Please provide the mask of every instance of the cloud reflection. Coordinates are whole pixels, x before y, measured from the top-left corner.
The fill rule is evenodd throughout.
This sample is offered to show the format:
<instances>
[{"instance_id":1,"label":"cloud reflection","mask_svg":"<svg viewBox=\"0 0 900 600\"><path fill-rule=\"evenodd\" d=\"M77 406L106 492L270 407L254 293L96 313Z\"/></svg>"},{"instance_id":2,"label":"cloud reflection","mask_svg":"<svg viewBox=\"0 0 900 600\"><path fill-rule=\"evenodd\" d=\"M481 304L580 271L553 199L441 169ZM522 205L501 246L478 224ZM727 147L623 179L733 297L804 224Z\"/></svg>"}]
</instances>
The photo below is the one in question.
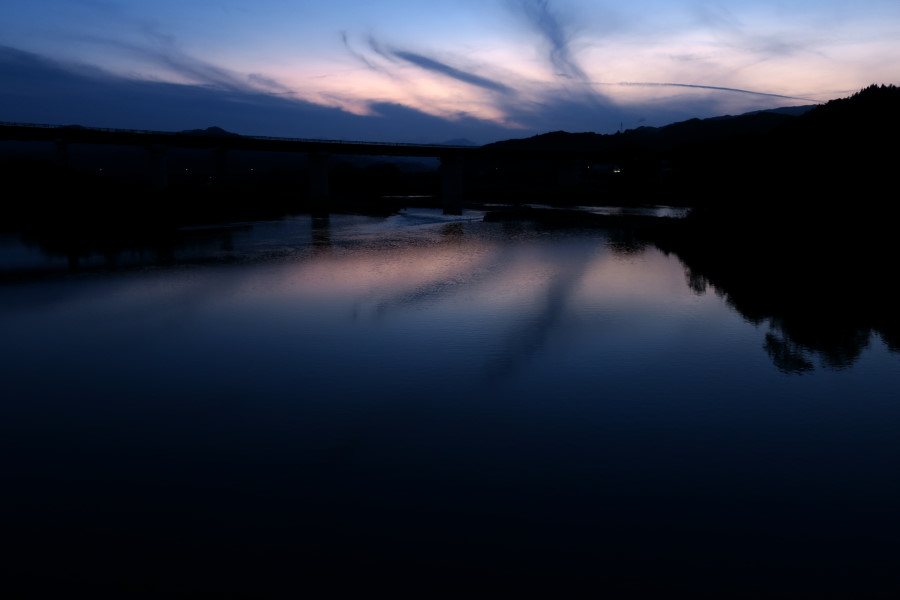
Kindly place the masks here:
<instances>
[{"instance_id":1,"label":"cloud reflection","mask_svg":"<svg viewBox=\"0 0 900 600\"><path fill-rule=\"evenodd\" d=\"M563 318L569 308L573 294L596 258L591 252L575 252L568 253L568 260L558 261L553 269L544 289L539 295L543 299L534 303L533 310L529 317L516 319L516 325L509 333L507 338L486 365L485 378L487 382L495 382L511 376L545 346L552 331Z\"/></svg>"}]
</instances>

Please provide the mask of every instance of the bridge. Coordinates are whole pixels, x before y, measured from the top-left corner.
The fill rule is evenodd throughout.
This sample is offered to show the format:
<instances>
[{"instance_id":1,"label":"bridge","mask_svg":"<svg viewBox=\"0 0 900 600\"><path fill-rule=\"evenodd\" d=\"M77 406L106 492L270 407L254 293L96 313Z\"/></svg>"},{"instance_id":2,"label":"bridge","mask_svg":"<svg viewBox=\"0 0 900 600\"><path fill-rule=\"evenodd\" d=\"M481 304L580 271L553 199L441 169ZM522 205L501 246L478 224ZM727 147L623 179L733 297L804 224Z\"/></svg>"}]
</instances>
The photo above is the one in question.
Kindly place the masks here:
<instances>
[{"instance_id":1,"label":"bridge","mask_svg":"<svg viewBox=\"0 0 900 600\"><path fill-rule=\"evenodd\" d=\"M0 122L0 139L20 141L46 141L56 144L58 162L65 163L69 144L95 144L145 147L148 153L148 168L151 184L155 189L164 190L168 184L166 149L171 147L201 149L208 149L213 152L217 168L223 170L228 150L241 150L306 154L309 161L309 195L313 201L326 202L330 196L328 166L328 156L333 155L352 155L438 158L441 162L440 170L442 199L445 214L461 214L463 205L463 167L466 159L515 155L521 157L537 153L502 151L498 152L472 146L351 141L239 135L222 131L214 132L210 130L175 132ZM563 177L572 177L572 159L576 153L556 152L556 159L561 161Z\"/></svg>"}]
</instances>

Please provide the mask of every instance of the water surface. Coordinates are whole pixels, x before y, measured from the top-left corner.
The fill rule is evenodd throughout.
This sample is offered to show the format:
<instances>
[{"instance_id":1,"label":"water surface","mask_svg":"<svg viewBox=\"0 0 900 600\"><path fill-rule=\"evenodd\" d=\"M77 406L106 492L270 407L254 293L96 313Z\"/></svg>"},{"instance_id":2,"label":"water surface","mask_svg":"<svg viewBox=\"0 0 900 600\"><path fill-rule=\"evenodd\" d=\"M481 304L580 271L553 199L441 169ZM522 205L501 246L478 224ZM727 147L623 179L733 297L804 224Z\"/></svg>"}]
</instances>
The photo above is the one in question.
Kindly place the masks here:
<instances>
[{"instance_id":1,"label":"water surface","mask_svg":"<svg viewBox=\"0 0 900 600\"><path fill-rule=\"evenodd\" d=\"M853 364L839 369L808 356L814 367L798 374L779 369L765 349L776 325L746 320L724 301L722 290L695 285L679 260L618 231L550 230L525 223L481 223L477 212L454 218L413 210L391 217L304 217L188 232L179 244L110 256L85 254L57 274L9 282L0 287L0 378L6 545L17 550L13 568L21 580L97 593L149 588L159 595L241 591L258 596L324 577L337 586L377 577L394 585L417 579L458 582L485 572L501 584L592 580L598 589L681 586L733 595L776 589L787 594L815 589L881 591L895 586L898 554L898 447L900 360L875 334ZM9 257L6 269L46 269L36 253Z\"/></svg>"}]
</instances>

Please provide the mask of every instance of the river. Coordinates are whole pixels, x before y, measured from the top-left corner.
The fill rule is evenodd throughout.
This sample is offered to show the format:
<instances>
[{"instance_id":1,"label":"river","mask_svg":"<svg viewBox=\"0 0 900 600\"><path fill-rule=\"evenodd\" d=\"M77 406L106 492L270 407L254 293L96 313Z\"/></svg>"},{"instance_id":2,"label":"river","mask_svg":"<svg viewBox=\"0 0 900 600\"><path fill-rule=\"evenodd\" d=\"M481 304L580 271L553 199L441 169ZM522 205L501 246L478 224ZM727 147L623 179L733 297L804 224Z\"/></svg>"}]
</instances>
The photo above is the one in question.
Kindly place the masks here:
<instances>
[{"instance_id":1,"label":"river","mask_svg":"<svg viewBox=\"0 0 900 600\"><path fill-rule=\"evenodd\" d=\"M84 592L94 597L192 597L230 593L264 598L325 581L333 587L426 585L432 591L486 577L501 588L590 582L594 590L687 590L734 596L898 591L900 476L900 358L875 331L844 361L787 340L776 319L747 318L677 258L616 229L550 229L524 222L484 223L476 211L450 218L423 208L388 217L330 215L187 230L171 244L111 252L61 252L9 237L0 246L0 357L4 543L14 581L31 590ZM772 347L780 340L804 366L792 369Z\"/></svg>"}]
</instances>

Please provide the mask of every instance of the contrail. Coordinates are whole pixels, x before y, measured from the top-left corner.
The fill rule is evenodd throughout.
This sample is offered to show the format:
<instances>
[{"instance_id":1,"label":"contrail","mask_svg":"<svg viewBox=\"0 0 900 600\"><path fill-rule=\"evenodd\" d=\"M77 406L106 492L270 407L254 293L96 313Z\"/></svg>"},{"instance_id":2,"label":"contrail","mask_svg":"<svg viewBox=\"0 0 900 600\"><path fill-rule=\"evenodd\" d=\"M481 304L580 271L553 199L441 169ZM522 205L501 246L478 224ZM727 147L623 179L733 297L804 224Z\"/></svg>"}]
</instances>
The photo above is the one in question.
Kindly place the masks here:
<instances>
[{"instance_id":1,"label":"contrail","mask_svg":"<svg viewBox=\"0 0 900 600\"><path fill-rule=\"evenodd\" d=\"M660 87L681 87L688 88L705 89L755 95L813 102L819 103L820 101L815 99L755 91L736 88L691 84L669 83L643 82L621 82L612 85L629 86Z\"/></svg>"}]
</instances>

